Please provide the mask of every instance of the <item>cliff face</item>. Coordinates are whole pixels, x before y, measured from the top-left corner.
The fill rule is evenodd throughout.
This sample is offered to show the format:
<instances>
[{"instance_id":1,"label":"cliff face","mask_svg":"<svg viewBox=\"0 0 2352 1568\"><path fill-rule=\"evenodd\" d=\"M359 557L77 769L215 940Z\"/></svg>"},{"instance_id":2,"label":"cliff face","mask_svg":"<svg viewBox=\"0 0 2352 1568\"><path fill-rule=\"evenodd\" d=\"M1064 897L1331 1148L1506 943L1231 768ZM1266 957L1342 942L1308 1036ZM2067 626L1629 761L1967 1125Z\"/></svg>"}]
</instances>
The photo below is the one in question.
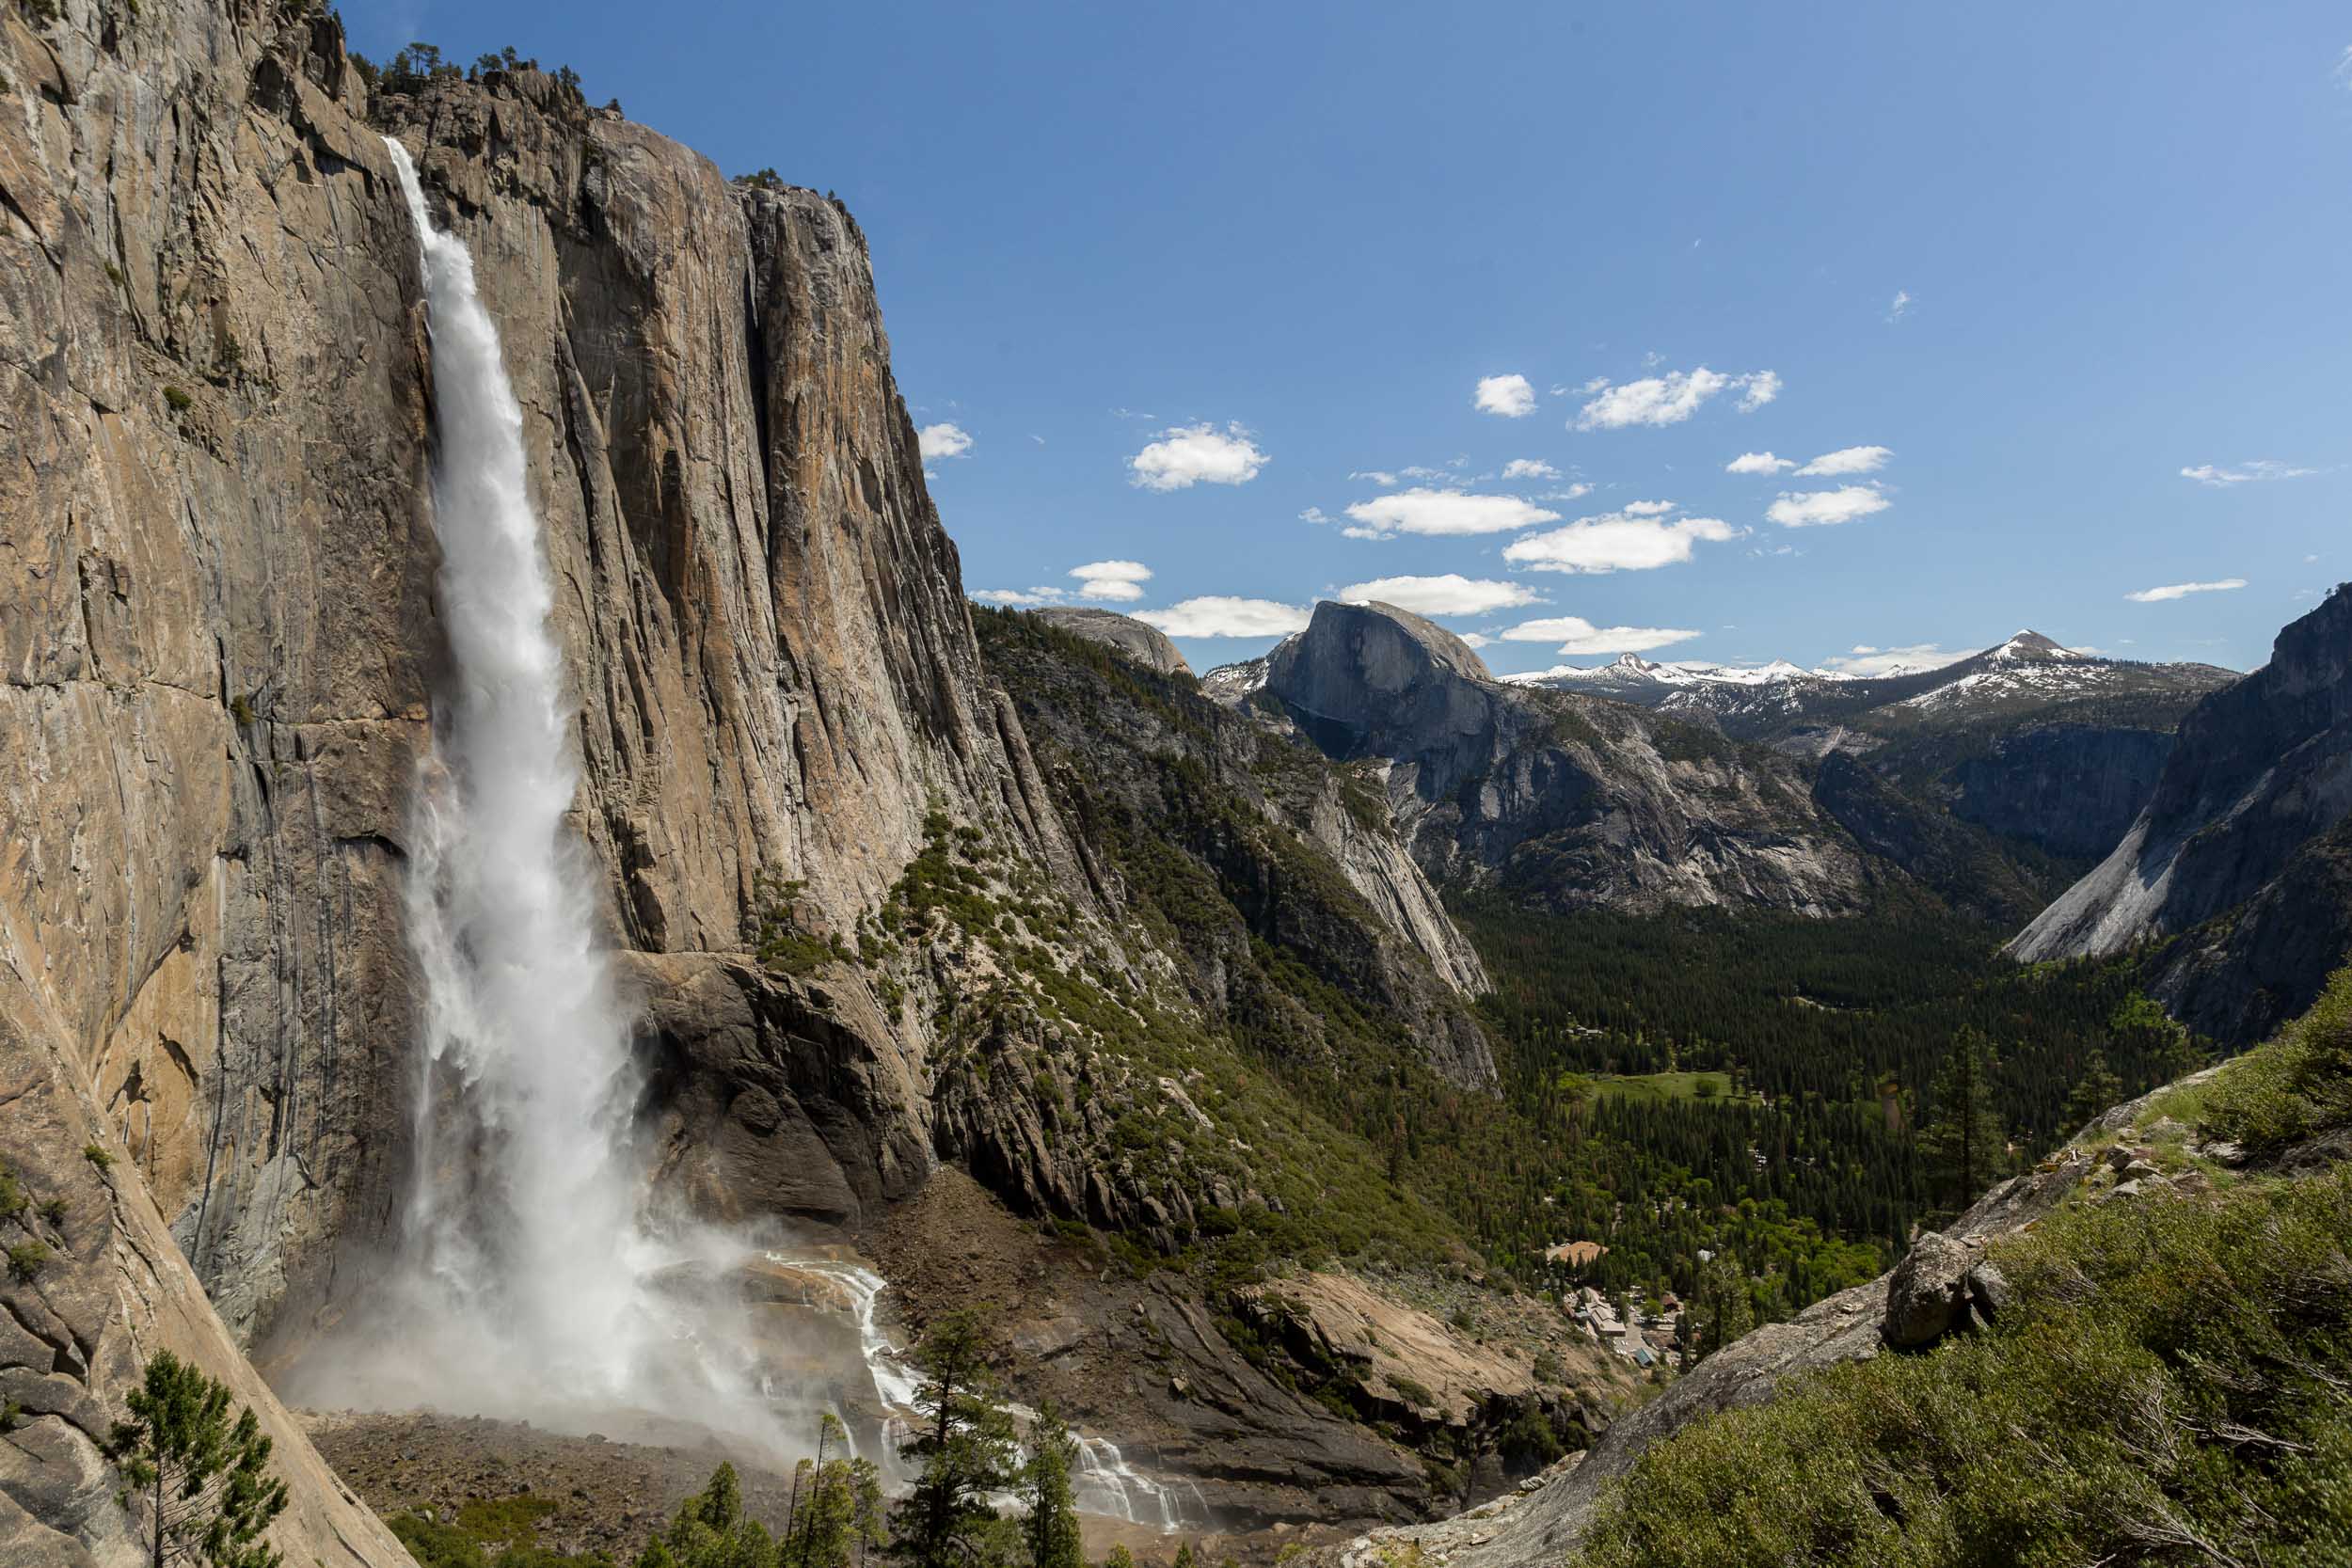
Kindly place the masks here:
<instances>
[{"instance_id":1,"label":"cliff face","mask_svg":"<svg viewBox=\"0 0 2352 1568\"><path fill-rule=\"evenodd\" d=\"M2352 813L2352 589L2339 588L2323 605L2281 631L2267 666L2200 704L2185 718L2152 800L2113 854L2035 919L2010 945L2024 961L2119 951L2152 938L2183 937L2154 963L2153 989L2199 1027L2229 1039L2249 1040L2308 1005L2343 950L2329 936L2352 927L2339 828Z\"/></svg>"},{"instance_id":2,"label":"cliff face","mask_svg":"<svg viewBox=\"0 0 2352 1568\"><path fill-rule=\"evenodd\" d=\"M809 191L731 186L707 161L525 71L370 102L333 21L236 0L68 1L53 22L0 21L0 460L20 481L0 490L0 1030L11 1102L53 1106L39 1146L8 1156L64 1184L87 1141L115 1151L108 1226L73 1215L72 1345L86 1404L56 1430L79 1474L103 1474L87 1437L138 1354L173 1344L277 1415L236 1347L293 1342L364 1288L407 1182L417 983L400 916L413 784L444 662L429 500L431 368L413 232L378 128L411 148L433 208L470 248L524 416L531 493L543 519L583 778L572 818L606 889L612 936L650 1034L661 1174L709 1211L864 1225L958 1156L1019 1203L1172 1234L1184 1204L1073 1135L1054 1147L1015 1075L940 1065L941 978L964 949L909 941L890 975L846 960L786 972L748 951L784 887L796 941L858 942L949 819L1058 914L1099 925L1109 915L1046 791L1009 699L990 686L890 364L863 237L843 209ZM288 1428L278 1449L302 1483L281 1544L327 1562L401 1560ZM41 1495L11 1447L0 1452L0 1491L64 1532L63 1562L120 1555L98 1511ZM1476 978L1457 933L1408 886L1380 951L1429 950ZM1343 861L1376 890L1383 845L1338 831ZM41 1343L10 1354L28 1376L68 1353Z\"/></svg>"},{"instance_id":3,"label":"cliff face","mask_svg":"<svg viewBox=\"0 0 2352 1568\"><path fill-rule=\"evenodd\" d=\"M2162 729L2062 723L2029 727L1997 737L1981 752L1965 758L1950 769L1953 815L1995 832L2030 841L2058 855L2081 858L2106 854L2117 844L2153 792L2172 746L2172 734Z\"/></svg>"},{"instance_id":4,"label":"cliff face","mask_svg":"<svg viewBox=\"0 0 2352 1568\"><path fill-rule=\"evenodd\" d=\"M1492 680L1477 655L1442 628L1389 606L1320 604L1308 629L1274 651L1257 692L1232 682L1227 699L1273 705L1335 758L1387 758L1386 789L1401 832L1424 869L1440 883L1502 886L1563 907L1607 906L1642 912L1686 905L1749 904L1824 914L1862 909L1878 876L1851 838L1811 800L1804 768L1795 760L1621 705L1502 685Z\"/></svg>"}]
</instances>

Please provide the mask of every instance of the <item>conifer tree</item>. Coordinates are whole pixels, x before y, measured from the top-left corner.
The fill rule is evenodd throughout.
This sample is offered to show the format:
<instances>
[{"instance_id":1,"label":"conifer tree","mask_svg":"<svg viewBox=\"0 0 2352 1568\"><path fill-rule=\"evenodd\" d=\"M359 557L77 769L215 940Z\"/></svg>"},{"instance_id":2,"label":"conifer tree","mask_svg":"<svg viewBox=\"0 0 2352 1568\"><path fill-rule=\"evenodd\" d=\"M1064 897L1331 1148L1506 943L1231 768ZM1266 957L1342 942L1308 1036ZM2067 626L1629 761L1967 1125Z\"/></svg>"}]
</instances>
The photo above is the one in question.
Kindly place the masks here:
<instances>
[{"instance_id":1,"label":"conifer tree","mask_svg":"<svg viewBox=\"0 0 2352 1568\"><path fill-rule=\"evenodd\" d=\"M1032 1568L1084 1568L1082 1543L1071 1476L1077 1460L1077 1446L1053 1405L1047 1402L1030 1430L1030 1454L1023 1468L1022 1491L1027 1513L1023 1526Z\"/></svg>"},{"instance_id":2,"label":"conifer tree","mask_svg":"<svg viewBox=\"0 0 2352 1568\"><path fill-rule=\"evenodd\" d=\"M1957 1033L1931 1091L1931 1112L1918 1137L1917 1146L1938 1199L1947 1202L1946 1213L1963 1212L2007 1165L2007 1138L1995 1107L1993 1075L1997 1063L1989 1042L1976 1030L1965 1027Z\"/></svg>"},{"instance_id":3,"label":"conifer tree","mask_svg":"<svg viewBox=\"0 0 2352 1568\"><path fill-rule=\"evenodd\" d=\"M151 1568L201 1561L214 1568L278 1568L281 1555L260 1537L288 1503L287 1486L269 1472L272 1445L250 1408L239 1408L232 1421L229 1387L167 1351L159 1351L145 1369L142 1384L125 1401L135 1419L115 1424L108 1444L128 1483L121 1498L135 1513L144 1513Z\"/></svg>"},{"instance_id":4,"label":"conifer tree","mask_svg":"<svg viewBox=\"0 0 2352 1568\"><path fill-rule=\"evenodd\" d=\"M2062 1114L2061 1134L2070 1135L2079 1131L2123 1099L2122 1081L2110 1070L2105 1053L2094 1048L2085 1061L2082 1073L2070 1094Z\"/></svg>"},{"instance_id":5,"label":"conifer tree","mask_svg":"<svg viewBox=\"0 0 2352 1568\"><path fill-rule=\"evenodd\" d=\"M1012 1485L1015 1441L1010 1418L996 1404L993 1379L986 1367L983 1319L978 1308L969 1308L940 1319L920 1339L912 1357L926 1377L914 1402L923 1418L916 1435L900 1452L921 1467L914 1486L892 1513L890 1557L910 1568L960 1568L985 1556L998 1519L990 1497Z\"/></svg>"}]
</instances>

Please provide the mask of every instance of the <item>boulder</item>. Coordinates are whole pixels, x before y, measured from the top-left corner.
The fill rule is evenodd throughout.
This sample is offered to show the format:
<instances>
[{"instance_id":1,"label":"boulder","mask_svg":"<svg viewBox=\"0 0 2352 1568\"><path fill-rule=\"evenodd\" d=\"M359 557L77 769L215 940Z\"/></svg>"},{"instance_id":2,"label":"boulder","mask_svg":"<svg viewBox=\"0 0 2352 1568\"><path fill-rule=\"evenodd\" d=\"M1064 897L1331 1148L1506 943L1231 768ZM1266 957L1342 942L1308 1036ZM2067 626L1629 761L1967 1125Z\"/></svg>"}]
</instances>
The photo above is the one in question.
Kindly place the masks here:
<instances>
[{"instance_id":1,"label":"boulder","mask_svg":"<svg viewBox=\"0 0 2352 1568\"><path fill-rule=\"evenodd\" d=\"M1978 1263L1980 1247L1931 1231L1921 1236L1889 1276L1881 1335L1887 1345L1900 1349L1925 1348L1951 1331L1971 1327L1969 1275Z\"/></svg>"}]
</instances>

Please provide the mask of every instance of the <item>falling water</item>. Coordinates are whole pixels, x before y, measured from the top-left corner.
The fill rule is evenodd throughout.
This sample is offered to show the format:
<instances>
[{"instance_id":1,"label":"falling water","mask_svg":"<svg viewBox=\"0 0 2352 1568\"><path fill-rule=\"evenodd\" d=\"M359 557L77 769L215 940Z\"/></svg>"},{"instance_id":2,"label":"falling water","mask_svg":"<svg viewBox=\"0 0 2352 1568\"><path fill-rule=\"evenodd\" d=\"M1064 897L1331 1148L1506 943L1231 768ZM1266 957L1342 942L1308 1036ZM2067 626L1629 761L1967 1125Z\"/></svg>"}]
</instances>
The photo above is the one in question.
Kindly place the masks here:
<instances>
[{"instance_id":1,"label":"falling water","mask_svg":"<svg viewBox=\"0 0 2352 1568\"><path fill-rule=\"evenodd\" d=\"M761 1401L740 1293L719 1286L743 1254L731 1240L686 1223L645 1224L644 1166L629 1135L639 1080L629 1049L633 1025L596 935L596 897L585 855L564 822L578 789L561 651L549 624L553 592L527 485L522 418L465 243L433 224L409 155L387 141L418 237L432 349L436 459L431 499L442 560L437 589L453 662L418 788L406 900L407 929L423 981L416 1168L400 1259L374 1312L352 1326L317 1379L354 1402L404 1403L558 1422L622 1412L681 1416L751 1440L774 1436L781 1414Z\"/></svg>"},{"instance_id":2,"label":"falling water","mask_svg":"<svg viewBox=\"0 0 2352 1568\"><path fill-rule=\"evenodd\" d=\"M737 1276L758 1254L738 1237L645 1208L645 1170L629 1134L639 1081L629 1048L633 1024L596 938L596 901L586 858L564 823L578 788L549 576L527 485L522 418L463 241L434 226L410 156L387 141L419 239L433 356L437 456L432 495L453 675L420 776L405 914L424 986L416 1119L417 1174L394 1275L331 1346L288 1374L304 1399L383 1407L410 1404L626 1433L634 1416L651 1441L686 1420L782 1456L804 1450L816 1406L853 1415L829 1395L778 1398L773 1318L761 1335ZM890 1474L919 1383L876 1320L882 1275L815 1248L764 1256L767 1263L830 1281L847 1300L857 1327L869 1443ZM1135 1469L1112 1443L1081 1435L1078 1492L1084 1508L1168 1530L1208 1518L1196 1487L1186 1495Z\"/></svg>"}]
</instances>

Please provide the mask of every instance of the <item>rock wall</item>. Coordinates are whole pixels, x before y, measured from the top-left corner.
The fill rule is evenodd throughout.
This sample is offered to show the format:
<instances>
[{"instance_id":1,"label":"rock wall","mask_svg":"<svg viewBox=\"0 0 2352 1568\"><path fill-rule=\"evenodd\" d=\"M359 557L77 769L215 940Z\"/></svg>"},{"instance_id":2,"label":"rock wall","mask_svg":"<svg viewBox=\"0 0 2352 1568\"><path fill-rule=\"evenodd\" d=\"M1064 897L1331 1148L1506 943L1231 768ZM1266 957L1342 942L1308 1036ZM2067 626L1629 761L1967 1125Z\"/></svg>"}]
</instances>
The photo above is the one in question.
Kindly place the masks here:
<instances>
[{"instance_id":1,"label":"rock wall","mask_svg":"<svg viewBox=\"0 0 2352 1568\"><path fill-rule=\"evenodd\" d=\"M1981 754L1966 758L1950 770L1953 816L1997 832L2026 840L2061 856L2103 856L2114 847L2153 793L2172 747L2172 734L2159 729L2060 723L2032 726L1999 737Z\"/></svg>"},{"instance_id":2,"label":"rock wall","mask_svg":"<svg viewBox=\"0 0 2352 1568\"><path fill-rule=\"evenodd\" d=\"M1044 791L1012 704L983 678L953 547L924 488L915 436L893 381L864 237L839 205L804 189L754 188L532 70L372 99L331 17L240 0L65 0L50 21L0 13L0 462L20 479L0 491L0 1041L8 1045L11 1136L23 1103L56 1108L20 1161L65 1183L86 1141L115 1153L102 1232L95 1191L73 1197L74 1368L73 1464L90 1477L89 1424L119 1401L133 1348L175 1344L264 1402L239 1346L294 1342L367 1283L409 1179L414 976L399 917L411 793L444 663L429 500L431 366L413 234L380 132L409 146L434 208L471 248L524 416L532 493L545 524L583 774L573 821L605 881L614 941L650 1031L663 1173L714 1212L795 1215L853 1227L924 1182L945 1146L989 1170L1028 1170L1032 1152L988 1144L1019 1118L962 1112L938 1128L930 1003L847 964L787 976L747 956L780 887L807 941L853 940L945 815L1002 845L1069 910L1100 914L1095 889ZM302 1494L280 1541L304 1560L399 1561L287 1428L280 1443ZM120 1552L74 1495L36 1497L7 1492L102 1561ZM1104 1218L1124 1222L1123 1188L1103 1181Z\"/></svg>"},{"instance_id":3,"label":"rock wall","mask_svg":"<svg viewBox=\"0 0 2352 1568\"><path fill-rule=\"evenodd\" d=\"M1308 629L1273 651L1258 690L1237 680L1217 692L1231 702L1272 703L1335 758L1388 758L1388 799L1413 856L1440 885L1499 885L1559 907L1609 907L1639 913L1689 905L1753 905L1826 914L1859 911L1879 878L1900 871L1873 867L1848 833L1811 801L1804 769L1794 760L1622 705L1499 684L1469 647L1436 625L1390 606L1319 604Z\"/></svg>"},{"instance_id":4,"label":"rock wall","mask_svg":"<svg viewBox=\"0 0 2352 1568\"><path fill-rule=\"evenodd\" d=\"M2184 938L2153 961L2153 989L2203 1029L2246 1043L2308 1006L2344 953L2340 941L2326 939L2352 926L2343 847L2334 834L2352 814L2352 587L2339 587L2321 606L2280 631L2268 665L2201 703L2185 720L2153 798L2114 852L2022 930L2008 951L2024 961L2113 953L2153 939Z\"/></svg>"}]
</instances>

